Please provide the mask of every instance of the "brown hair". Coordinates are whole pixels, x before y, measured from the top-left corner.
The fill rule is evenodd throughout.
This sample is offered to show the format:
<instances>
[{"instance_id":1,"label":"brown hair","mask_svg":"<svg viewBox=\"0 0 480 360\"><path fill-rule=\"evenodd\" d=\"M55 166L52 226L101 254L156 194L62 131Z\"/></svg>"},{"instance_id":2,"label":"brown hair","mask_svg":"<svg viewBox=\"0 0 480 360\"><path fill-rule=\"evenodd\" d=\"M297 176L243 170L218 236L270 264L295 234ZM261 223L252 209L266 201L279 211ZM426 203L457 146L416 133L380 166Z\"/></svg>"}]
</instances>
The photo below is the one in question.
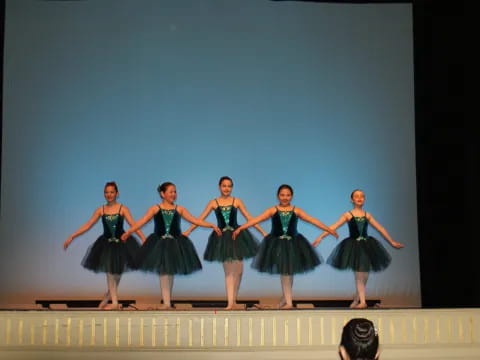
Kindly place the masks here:
<instances>
[{"instance_id":1,"label":"brown hair","mask_svg":"<svg viewBox=\"0 0 480 360\"><path fill-rule=\"evenodd\" d=\"M108 186L114 187L115 190L118 194L118 187L115 181L109 181L111 182L107 182L104 187L104 189L105 191Z\"/></svg>"},{"instance_id":2,"label":"brown hair","mask_svg":"<svg viewBox=\"0 0 480 360\"><path fill-rule=\"evenodd\" d=\"M359 189L356 189L352 191L350 197L353 201L353 197L355 193L355 192L359 191L363 193L363 190Z\"/></svg>"},{"instance_id":3,"label":"brown hair","mask_svg":"<svg viewBox=\"0 0 480 360\"><path fill-rule=\"evenodd\" d=\"M169 186L174 186L176 185L171 182L165 182L163 183L157 187L157 191L160 192L158 193L165 192Z\"/></svg>"},{"instance_id":4,"label":"brown hair","mask_svg":"<svg viewBox=\"0 0 480 360\"><path fill-rule=\"evenodd\" d=\"M279 195L280 191L284 189L288 189L291 193L292 197L293 195L293 189L290 185L286 184L281 184L283 185L280 185L277 191L277 196Z\"/></svg>"},{"instance_id":5,"label":"brown hair","mask_svg":"<svg viewBox=\"0 0 480 360\"><path fill-rule=\"evenodd\" d=\"M229 180L231 183L233 187L233 181L230 177L226 176L222 176L219 181L218 185L220 186L224 180Z\"/></svg>"}]
</instances>

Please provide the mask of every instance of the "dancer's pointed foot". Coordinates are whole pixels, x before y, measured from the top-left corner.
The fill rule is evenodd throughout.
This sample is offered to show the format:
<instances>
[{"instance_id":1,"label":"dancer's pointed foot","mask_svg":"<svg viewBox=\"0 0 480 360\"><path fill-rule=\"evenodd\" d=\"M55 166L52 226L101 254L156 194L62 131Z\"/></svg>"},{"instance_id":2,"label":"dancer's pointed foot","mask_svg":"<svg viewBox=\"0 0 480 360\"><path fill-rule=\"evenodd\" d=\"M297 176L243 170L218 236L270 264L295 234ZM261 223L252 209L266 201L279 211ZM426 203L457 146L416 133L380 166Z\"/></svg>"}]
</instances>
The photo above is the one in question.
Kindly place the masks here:
<instances>
[{"instance_id":1,"label":"dancer's pointed foot","mask_svg":"<svg viewBox=\"0 0 480 360\"><path fill-rule=\"evenodd\" d=\"M161 310L172 310L175 308L170 304L163 304L161 305L160 305L158 309Z\"/></svg>"},{"instance_id":2,"label":"dancer's pointed foot","mask_svg":"<svg viewBox=\"0 0 480 360\"><path fill-rule=\"evenodd\" d=\"M290 304L286 303L282 306L278 308L281 310L289 310L294 308L293 305L294 304Z\"/></svg>"}]
</instances>

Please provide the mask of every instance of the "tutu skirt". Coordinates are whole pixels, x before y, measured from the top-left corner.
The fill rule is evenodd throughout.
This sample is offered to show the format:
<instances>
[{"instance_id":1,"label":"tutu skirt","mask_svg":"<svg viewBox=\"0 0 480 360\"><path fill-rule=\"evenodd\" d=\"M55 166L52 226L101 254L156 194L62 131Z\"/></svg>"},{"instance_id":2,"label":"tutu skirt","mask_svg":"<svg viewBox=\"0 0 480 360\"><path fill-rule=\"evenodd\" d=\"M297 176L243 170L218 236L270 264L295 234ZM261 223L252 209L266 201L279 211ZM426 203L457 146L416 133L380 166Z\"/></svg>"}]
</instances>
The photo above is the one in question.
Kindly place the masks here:
<instances>
[{"instance_id":1,"label":"tutu skirt","mask_svg":"<svg viewBox=\"0 0 480 360\"><path fill-rule=\"evenodd\" d=\"M138 252L137 264L139 270L158 273L164 275L186 275L202 269L202 265L192 242L189 238L182 235L176 237L170 236L160 236L154 233L149 236Z\"/></svg>"},{"instance_id":2,"label":"tutu skirt","mask_svg":"<svg viewBox=\"0 0 480 360\"><path fill-rule=\"evenodd\" d=\"M349 237L345 239L336 247L328 258L327 263L338 269L350 269L357 272L376 272L384 270L391 263L391 257L386 250L378 240L369 235L366 239L358 240L352 237Z\"/></svg>"},{"instance_id":3,"label":"tutu skirt","mask_svg":"<svg viewBox=\"0 0 480 360\"><path fill-rule=\"evenodd\" d=\"M222 262L226 261L241 260L254 257L256 255L258 248L258 243L251 233L247 230L242 230L238 235L234 241L232 238L232 230L225 230L220 237L214 232L210 234L204 254L204 260L211 261L217 261Z\"/></svg>"},{"instance_id":4,"label":"tutu skirt","mask_svg":"<svg viewBox=\"0 0 480 360\"><path fill-rule=\"evenodd\" d=\"M265 237L260 245L258 252L252 263L252 267L260 272L264 272L274 274L290 275L307 272L312 270L317 266L321 264L322 260L305 237L299 233L289 239L278 237L270 234Z\"/></svg>"},{"instance_id":5,"label":"tutu skirt","mask_svg":"<svg viewBox=\"0 0 480 360\"><path fill-rule=\"evenodd\" d=\"M118 239L118 242L112 241L102 234L89 248L82 261L82 266L92 271L116 274L120 274L126 271L134 269L136 264L135 260L140 246L137 240L132 235L124 242Z\"/></svg>"}]
</instances>

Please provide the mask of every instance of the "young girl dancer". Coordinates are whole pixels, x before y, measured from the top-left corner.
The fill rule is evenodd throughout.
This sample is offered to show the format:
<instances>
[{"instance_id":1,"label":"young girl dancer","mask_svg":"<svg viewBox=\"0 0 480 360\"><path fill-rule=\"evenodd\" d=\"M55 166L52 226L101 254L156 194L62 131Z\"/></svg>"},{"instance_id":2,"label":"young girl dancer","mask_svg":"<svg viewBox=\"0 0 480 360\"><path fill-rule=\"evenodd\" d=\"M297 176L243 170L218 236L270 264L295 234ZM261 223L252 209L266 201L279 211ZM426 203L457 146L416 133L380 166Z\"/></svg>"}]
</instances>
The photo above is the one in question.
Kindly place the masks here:
<instances>
[{"instance_id":1,"label":"young girl dancer","mask_svg":"<svg viewBox=\"0 0 480 360\"><path fill-rule=\"evenodd\" d=\"M289 309L293 308L292 297L293 274L302 273L313 269L321 263L321 261L317 254L305 237L297 232L297 226L298 218L302 219L338 237L337 233L326 226L319 220L309 215L301 209L292 205L291 200L293 196L293 190L291 186L284 184L279 187L277 193L279 204L271 207L258 216L248 221L233 232L234 240L242 230L272 217L272 228L270 234L263 239L258 252L252 264L254 268L261 272L267 272L273 274L280 274L283 295L279 305L280 309Z\"/></svg>"},{"instance_id":2,"label":"young girl dancer","mask_svg":"<svg viewBox=\"0 0 480 360\"><path fill-rule=\"evenodd\" d=\"M386 230L375 220L371 214L362 209L365 202L365 196L362 190L356 189L351 194L351 200L353 204L353 209L342 214L338 221L330 226L332 229L336 229L346 222L348 222L350 236L343 240L333 251L326 262L338 269L352 269L355 273L355 278L356 290L353 301L350 306L353 308L366 308L367 306L365 295L365 290L368 277L370 271L378 272L385 269L390 263L391 257L377 239L367 234L368 224L371 224L395 248L402 248L404 245L393 240ZM319 242L329 233L323 232L313 243L315 247Z\"/></svg>"},{"instance_id":3,"label":"young girl dancer","mask_svg":"<svg viewBox=\"0 0 480 360\"><path fill-rule=\"evenodd\" d=\"M232 197L233 182L231 178L227 176L222 176L219 181L220 196L210 201L199 217L200 220L204 220L213 209L217 219L218 227L222 230L222 234L218 235L213 231L209 237L208 242L204 255L204 259L208 261L218 261L223 262L225 277L225 287L227 295L227 305L226 310L234 309L242 276L243 270L243 259L255 256L258 246L256 241L248 230L244 230L240 232L235 240L232 239L232 232L239 226L237 222L237 213L239 209L248 221L252 218L241 199ZM189 235L196 225L191 225L189 229L184 232L185 237ZM264 237L268 234L258 225L254 226L261 232Z\"/></svg>"},{"instance_id":4,"label":"young girl dancer","mask_svg":"<svg viewBox=\"0 0 480 360\"><path fill-rule=\"evenodd\" d=\"M121 235L124 234L123 225L124 218L132 226L134 222L129 210L126 206L117 202L118 192L118 188L116 182L108 182L104 188L104 195L107 203L97 208L90 219L76 231L68 237L64 244L64 249L68 249L67 248L74 238L89 230L101 217L103 226L104 232L94 243L89 249L82 262L84 267L95 272L105 272L107 277L107 283L108 289L104 297L100 303L99 308L104 309L119 309L117 290L121 275L125 271L133 268L136 254L139 248L138 242L131 236L127 236L120 240ZM136 232L144 242L145 238L141 231ZM108 305L110 298L112 303Z\"/></svg>"},{"instance_id":5,"label":"young girl dancer","mask_svg":"<svg viewBox=\"0 0 480 360\"><path fill-rule=\"evenodd\" d=\"M222 231L213 224L195 218L182 206L175 204L177 194L175 185L170 182L165 182L158 187L158 191L162 199L161 203L151 206L144 216L140 219L123 235L122 239L141 227L153 217L155 225L154 233L149 236L139 251L138 261L139 269L148 272L157 272L160 276L160 285L163 302L163 308L168 309L172 308L171 303L171 296L175 274L189 274L202 268L197 253L191 240L181 233L180 224L181 217L196 225L213 228L219 235Z\"/></svg>"}]
</instances>

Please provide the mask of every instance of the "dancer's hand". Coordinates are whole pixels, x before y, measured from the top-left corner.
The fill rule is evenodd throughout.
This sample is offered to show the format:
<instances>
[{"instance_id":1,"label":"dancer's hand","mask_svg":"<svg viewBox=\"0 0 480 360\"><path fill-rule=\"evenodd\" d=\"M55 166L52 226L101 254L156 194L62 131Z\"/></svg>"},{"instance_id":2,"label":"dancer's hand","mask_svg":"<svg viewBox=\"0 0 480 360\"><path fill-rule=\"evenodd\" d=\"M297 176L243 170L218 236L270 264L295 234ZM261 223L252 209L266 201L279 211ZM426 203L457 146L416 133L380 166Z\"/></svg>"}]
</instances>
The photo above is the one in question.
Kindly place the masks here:
<instances>
[{"instance_id":1,"label":"dancer's hand","mask_svg":"<svg viewBox=\"0 0 480 360\"><path fill-rule=\"evenodd\" d=\"M188 228L187 230L185 230L182 234L183 236L188 237L191 232Z\"/></svg>"},{"instance_id":2,"label":"dancer's hand","mask_svg":"<svg viewBox=\"0 0 480 360\"><path fill-rule=\"evenodd\" d=\"M64 250L68 249L67 248L73 240L73 237L71 236L69 236L65 241L63 245Z\"/></svg>"},{"instance_id":3,"label":"dancer's hand","mask_svg":"<svg viewBox=\"0 0 480 360\"><path fill-rule=\"evenodd\" d=\"M403 248L405 245L401 243L394 241L390 244L394 247L397 248Z\"/></svg>"},{"instance_id":4,"label":"dancer's hand","mask_svg":"<svg viewBox=\"0 0 480 360\"><path fill-rule=\"evenodd\" d=\"M339 236L337 232L334 230L330 228L328 228L327 232L328 230L328 234L329 233L334 236L334 237L338 239Z\"/></svg>"},{"instance_id":5,"label":"dancer's hand","mask_svg":"<svg viewBox=\"0 0 480 360\"><path fill-rule=\"evenodd\" d=\"M125 242L128 238L130 236L130 232L128 231L127 231L121 235L120 239Z\"/></svg>"},{"instance_id":6,"label":"dancer's hand","mask_svg":"<svg viewBox=\"0 0 480 360\"><path fill-rule=\"evenodd\" d=\"M232 238L234 241L240 232L241 231L240 228L237 228L237 229L233 231L232 236Z\"/></svg>"},{"instance_id":7,"label":"dancer's hand","mask_svg":"<svg viewBox=\"0 0 480 360\"><path fill-rule=\"evenodd\" d=\"M213 227L212 225L212 228L218 236L222 236L222 231L219 227L214 225Z\"/></svg>"}]
</instances>

